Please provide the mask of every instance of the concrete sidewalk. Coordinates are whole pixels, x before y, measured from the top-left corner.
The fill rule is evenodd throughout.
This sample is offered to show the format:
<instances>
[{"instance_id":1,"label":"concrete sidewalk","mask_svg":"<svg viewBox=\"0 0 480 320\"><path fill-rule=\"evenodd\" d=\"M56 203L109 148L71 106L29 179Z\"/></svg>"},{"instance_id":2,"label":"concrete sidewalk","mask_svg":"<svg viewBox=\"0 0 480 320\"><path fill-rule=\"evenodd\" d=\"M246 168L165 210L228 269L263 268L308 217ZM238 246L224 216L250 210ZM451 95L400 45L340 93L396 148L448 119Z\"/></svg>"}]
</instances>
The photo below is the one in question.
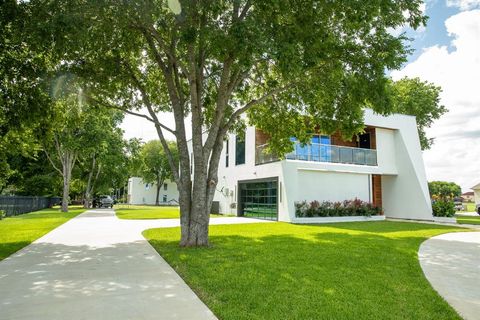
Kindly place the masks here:
<instances>
[{"instance_id":1,"label":"concrete sidewalk","mask_svg":"<svg viewBox=\"0 0 480 320\"><path fill-rule=\"evenodd\" d=\"M480 232L461 232L459 233L450 233L441 235L428 239L420 246L419 253L419 258L421 266L425 275L436 291L465 319L480 319Z\"/></svg>"},{"instance_id":2,"label":"concrete sidewalk","mask_svg":"<svg viewBox=\"0 0 480 320\"><path fill-rule=\"evenodd\" d=\"M0 320L24 319L41 320L111 319L115 320L132 319L216 319L214 315L176 273L148 243L140 233L146 229L160 227L171 227L180 225L178 219L140 220L118 220L112 209L86 211L8 258L0 262ZM229 217L211 219L211 224L257 223L262 221L243 218Z\"/></svg>"}]
</instances>

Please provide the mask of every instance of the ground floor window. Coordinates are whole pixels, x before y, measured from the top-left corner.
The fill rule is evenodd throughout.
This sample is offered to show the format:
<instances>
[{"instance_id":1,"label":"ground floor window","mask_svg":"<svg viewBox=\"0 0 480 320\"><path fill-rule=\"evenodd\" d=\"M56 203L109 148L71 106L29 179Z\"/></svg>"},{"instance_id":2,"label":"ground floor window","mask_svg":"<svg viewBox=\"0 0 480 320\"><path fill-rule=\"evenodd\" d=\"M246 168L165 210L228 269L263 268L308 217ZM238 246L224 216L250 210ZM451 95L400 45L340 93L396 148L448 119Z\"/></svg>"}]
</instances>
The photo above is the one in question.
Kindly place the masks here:
<instances>
[{"instance_id":1,"label":"ground floor window","mask_svg":"<svg viewBox=\"0 0 480 320\"><path fill-rule=\"evenodd\" d=\"M264 180L244 182L239 183L239 214L240 216L257 218L271 220L277 220L278 209L277 200L277 193L278 183L277 179L273 179L269 180Z\"/></svg>"}]
</instances>

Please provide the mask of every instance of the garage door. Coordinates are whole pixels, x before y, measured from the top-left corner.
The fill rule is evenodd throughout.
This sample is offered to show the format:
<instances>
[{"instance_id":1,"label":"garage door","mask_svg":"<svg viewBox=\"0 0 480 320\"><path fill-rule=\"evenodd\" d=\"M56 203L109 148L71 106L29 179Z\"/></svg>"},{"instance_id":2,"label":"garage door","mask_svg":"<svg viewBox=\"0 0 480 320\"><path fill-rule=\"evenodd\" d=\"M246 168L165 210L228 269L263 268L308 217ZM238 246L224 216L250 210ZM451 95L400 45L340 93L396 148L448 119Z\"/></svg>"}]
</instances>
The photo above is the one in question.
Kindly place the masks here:
<instances>
[{"instance_id":1,"label":"garage door","mask_svg":"<svg viewBox=\"0 0 480 320\"><path fill-rule=\"evenodd\" d=\"M278 211L277 198L277 179L272 179L268 180L258 180L239 183L239 216L271 220L277 220Z\"/></svg>"}]
</instances>

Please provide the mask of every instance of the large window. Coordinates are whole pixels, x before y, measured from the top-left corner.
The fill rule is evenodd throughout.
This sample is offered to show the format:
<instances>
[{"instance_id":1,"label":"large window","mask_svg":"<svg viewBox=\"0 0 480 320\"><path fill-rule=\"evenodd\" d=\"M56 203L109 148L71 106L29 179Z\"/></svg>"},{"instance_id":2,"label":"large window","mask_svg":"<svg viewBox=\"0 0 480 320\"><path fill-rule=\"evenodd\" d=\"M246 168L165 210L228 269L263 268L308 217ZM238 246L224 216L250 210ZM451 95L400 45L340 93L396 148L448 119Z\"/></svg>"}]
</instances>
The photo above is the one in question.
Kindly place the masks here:
<instances>
[{"instance_id":1,"label":"large window","mask_svg":"<svg viewBox=\"0 0 480 320\"><path fill-rule=\"evenodd\" d=\"M245 164L245 138L239 135L236 135L235 157L235 163L236 165Z\"/></svg>"}]
</instances>

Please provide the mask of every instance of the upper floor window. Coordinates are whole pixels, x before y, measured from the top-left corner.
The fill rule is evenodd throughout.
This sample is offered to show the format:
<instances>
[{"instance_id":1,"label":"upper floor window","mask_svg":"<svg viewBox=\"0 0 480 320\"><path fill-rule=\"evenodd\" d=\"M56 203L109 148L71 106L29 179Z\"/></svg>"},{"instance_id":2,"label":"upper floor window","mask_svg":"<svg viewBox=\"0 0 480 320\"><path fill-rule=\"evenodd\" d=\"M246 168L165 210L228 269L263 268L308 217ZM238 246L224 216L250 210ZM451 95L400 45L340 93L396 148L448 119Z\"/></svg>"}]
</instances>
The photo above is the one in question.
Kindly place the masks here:
<instances>
[{"instance_id":1,"label":"upper floor window","mask_svg":"<svg viewBox=\"0 0 480 320\"><path fill-rule=\"evenodd\" d=\"M245 164L245 138L239 135L236 135L235 157L235 163L236 165Z\"/></svg>"},{"instance_id":2,"label":"upper floor window","mask_svg":"<svg viewBox=\"0 0 480 320\"><path fill-rule=\"evenodd\" d=\"M164 186L164 190L167 190L167 186L168 187L167 183L164 183L163 188Z\"/></svg>"},{"instance_id":3,"label":"upper floor window","mask_svg":"<svg viewBox=\"0 0 480 320\"><path fill-rule=\"evenodd\" d=\"M226 142L226 146L225 161L225 166L228 167L229 165L229 139L227 138Z\"/></svg>"}]
</instances>

